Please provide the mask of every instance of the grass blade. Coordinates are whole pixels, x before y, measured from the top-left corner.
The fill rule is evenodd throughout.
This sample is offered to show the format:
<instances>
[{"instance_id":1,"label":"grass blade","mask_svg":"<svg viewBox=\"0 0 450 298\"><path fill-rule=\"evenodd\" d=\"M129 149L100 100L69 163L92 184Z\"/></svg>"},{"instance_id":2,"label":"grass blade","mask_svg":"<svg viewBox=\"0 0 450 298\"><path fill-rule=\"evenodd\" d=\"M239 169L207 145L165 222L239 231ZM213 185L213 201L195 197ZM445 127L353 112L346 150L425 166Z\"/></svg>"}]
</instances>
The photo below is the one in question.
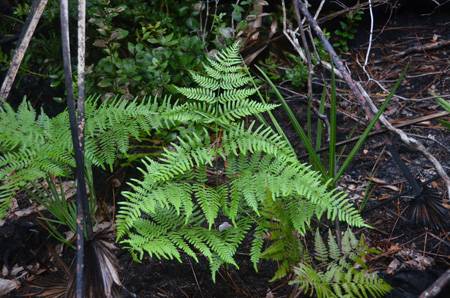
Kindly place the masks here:
<instances>
[{"instance_id":1,"label":"grass blade","mask_svg":"<svg viewBox=\"0 0 450 298\"><path fill-rule=\"evenodd\" d=\"M334 184L340 176L341 176L357 153L369 134L374 125L385 109L387 105L393 96L396 90L400 84L404 77L408 68L409 63L405 68L402 74L398 80L388 96L371 121L364 132L361 137L355 145L343 164L340 168L338 173L333 179L332 184Z\"/></svg>"},{"instance_id":2,"label":"grass blade","mask_svg":"<svg viewBox=\"0 0 450 298\"><path fill-rule=\"evenodd\" d=\"M319 171L321 173L325 180L329 179L327 172L318 155L315 151L311 142L300 125L292 111L283 97L268 76L257 66L256 67L261 73L273 89L276 95L279 100L296 131L301 140L304 144L314 164Z\"/></svg>"}]
</instances>

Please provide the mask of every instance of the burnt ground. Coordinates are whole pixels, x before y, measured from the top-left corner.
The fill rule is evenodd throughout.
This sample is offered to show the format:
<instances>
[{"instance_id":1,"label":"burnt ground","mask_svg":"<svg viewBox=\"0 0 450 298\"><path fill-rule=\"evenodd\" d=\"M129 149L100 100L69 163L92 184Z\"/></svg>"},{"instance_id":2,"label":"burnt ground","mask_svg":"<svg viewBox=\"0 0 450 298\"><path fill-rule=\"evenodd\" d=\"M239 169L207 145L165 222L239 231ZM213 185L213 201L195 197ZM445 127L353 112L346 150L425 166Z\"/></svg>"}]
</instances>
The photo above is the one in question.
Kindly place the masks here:
<instances>
[{"instance_id":1,"label":"burnt ground","mask_svg":"<svg viewBox=\"0 0 450 298\"><path fill-rule=\"evenodd\" d=\"M356 231L365 235L368 242L381 251L381 255L373 256L368 265L395 288L387 297L416 297L440 276L449 266L450 246L448 217L439 231L410 223L405 216L411 198L410 194L392 200L388 199L410 187L387 151L382 136L378 135L367 140L338 185L347 192L354 203L360 208L366 191L370 194L365 210L373 210L363 214L364 219L374 228ZM359 80L378 106L383 101L407 64L411 64L406 76L384 114L392 124L399 125L409 120L434 114L442 110L432 98L430 92L444 97L450 95L450 77L449 46L431 50L422 49L402 56L397 54L410 48L450 39L450 13L442 10L424 17L417 12L395 13L388 18L379 17L375 30L365 74L362 67L368 46L367 24L363 24L351 45L352 51L341 56L355 80ZM295 288L289 285L287 280L269 282L277 268L277 262L262 262L257 274L252 267L245 246L237 255L240 271L234 268L222 269L218 275L216 283L212 282L207 261L201 258L199 264L185 257L182 262L144 258L143 263L135 263L127 252L119 250L118 255L122 269L121 278L126 288L138 297L291 297L295 294ZM27 199L18 199L12 217L0 222L0 248L2 275L3 279L29 281L49 274L36 261L51 265L49 269L55 272L63 270L51 256L48 247L60 248L35 220L36 214L18 216L17 212L31 207ZM429 120L402 127L405 132L422 142L441 163L446 171L450 171L450 132L435 120ZM354 97L342 81L338 80L338 95L340 99L338 121L340 141L347 139L362 113ZM403 144L397 136L388 135L392 140L415 177L423 181L437 176L433 166L419 153ZM307 106L304 92L284 84L281 89L301 123L305 123ZM305 153L304 149L283 111L277 110L275 115L301 156ZM103 196L108 188L109 195L120 190L109 185L112 177L99 173L99 191ZM315 99L320 98L322 79L329 80L326 70L317 69L315 76ZM34 293L35 289L25 283L3 297L14 297ZM440 178L428 184L445 198L445 186ZM59 251L69 265L73 256L70 249ZM360 135L365 127L359 124L353 136ZM369 180L372 180L371 188L365 190ZM353 145L349 144L344 152L344 156ZM131 297L125 290L121 295Z\"/></svg>"}]
</instances>

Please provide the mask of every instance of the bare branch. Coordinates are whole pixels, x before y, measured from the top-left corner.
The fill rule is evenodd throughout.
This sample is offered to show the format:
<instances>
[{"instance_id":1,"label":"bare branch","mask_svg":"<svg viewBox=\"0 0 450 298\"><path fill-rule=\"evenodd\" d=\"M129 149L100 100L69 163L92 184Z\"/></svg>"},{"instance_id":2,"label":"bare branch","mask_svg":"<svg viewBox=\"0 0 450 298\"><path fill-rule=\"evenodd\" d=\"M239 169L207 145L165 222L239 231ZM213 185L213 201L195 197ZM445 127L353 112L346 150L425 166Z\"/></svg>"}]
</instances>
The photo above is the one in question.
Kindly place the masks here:
<instances>
[{"instance_id":1,"label":"bare branch","mask_svg":"<svg viewBox=\"0 0 450 298\"><path fill-rule=\"evenodd\" d=\"M43 0L39 2L39 0L34 0L31 7L19 39L12 61L5 77L5 79L0 90L0 107L3 107L3 102L8 96L20 65L38 23L45 7L48 1L47 0Z\"/></svg>"}]
</instances>

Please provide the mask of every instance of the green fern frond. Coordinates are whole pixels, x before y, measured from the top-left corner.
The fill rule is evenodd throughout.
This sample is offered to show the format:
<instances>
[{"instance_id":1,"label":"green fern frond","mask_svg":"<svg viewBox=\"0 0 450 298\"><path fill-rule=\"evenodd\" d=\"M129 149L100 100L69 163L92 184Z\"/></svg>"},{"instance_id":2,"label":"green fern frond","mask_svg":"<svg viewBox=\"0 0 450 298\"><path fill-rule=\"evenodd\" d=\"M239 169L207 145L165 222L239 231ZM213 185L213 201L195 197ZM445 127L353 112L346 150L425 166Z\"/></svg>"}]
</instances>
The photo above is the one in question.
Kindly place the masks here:
<instances>
[{"instance_id":1,"label":"green fern frond","mask_svg":"<svg viewBox=\"0 0 450 298\"><path fill-rule=\"evenodd\" d=\"M219 263L212 266L215 268L221 264L226 263L238 266L233 257L236 252L237 248L250 228L250 219L244 218L238 221L236 226L230 227L221 231L202 227L204 221L203 217L199 217L197 211L191 218L187 224L182 217L176 217L176 212L174 208L166 208L162 206L155 209L155 212L148 214L149 219L144 219L136 216L131 224L132 228L127 230L128 239L122 241L130 251L134 255L139 259L143 258L143 253L146 252L151 256L179 259L179 249L198 260L192 247L196 249L211 261L214 260ZM125 226L124 219L119 213L118 222L121 227ZM118 232L120 236L125 231L119 229ZM174 242L169 245L170 241Z\"/></svg>"},{"instance_id":2,"label":"green fern frond","mask_svg":"<svg viewBox=\"0 0 450 298\"><path fill-rule=\"evenodd\" d=\"M187 122L191 121L193 122L208 123L213 123L215 119L213 115L215 115L215 105L210 105L204 102L190 102L167 111L162 115L165 119L169 119L173 121L183 122Z\"/></svg>"},{"instance_id":3,"label":"green fern frond","mask_svg":"<svg viewBox=\"0 0 450 298\"><path fill-rule=\"evenodd\" d=\"M161 237L154 239L150 240L138 235L134 234L130 234L130 240L129 238L130 247L125 247L130 249L131 253L135 255L137 251L140 255L139 259L142 259L144 252L148 253L151 256L155 256L160 259L162 257L166 259L171 259L175 258L181 261L179 252L176 247L170 239L166 237ZM127 241L123 242L126 243Z\"/></svg>"},{"instance_id":4,"label":"green fern frond","mask_svg":"<svg viewBox=\"0 0 450 298\"><path fill-rule=\"evenodd\" d=\"M222 72L219 70L217 70L213 67L211 67L205 64L203 64L203 66L208 76L216 80L216 83L219 88L220 84L217 83L222 79ZM241 70L241 67L238 67L234 70L238 71ZM208 60L208 61L210 64L212 60ZM214 90L216 90L215 88Z\"/></svg>"},{"instance_id":5,"label":"green fern frond","mask_svg":"<svg viewBox=\"0 0 450 298\"><path fill-rule=\"evenodd\" d=\"M292 224L294 229L302 235L306 235L308 228L309 223L310 225L310 219L316 215L320 215L323 211L321 207L305 200L291 200L286 203L286 212L288 213L290 221Z\"/></svg>"},{"instance_id":6,"label":"green fern frond","mask_svg":"<svg viewBox=\"0 0 450 298\"><path fill-rule=\"evenodd\" d=\"M4 215L3 211L7 209L11 198L6 195L14 192L10 191L30 181L45 177L46 173L58 176L65 176L70 174L75 164L67 111L51 119L41 111L39 117L29 102L23 101L16 113L7 102L0 110L0 170L0 177L5 183L0 190L0 197L5 199L0 201L0 219ZM89 97L86 101L85 151L86 167L93 165L112 168L119 152L124 153L128 151L131 138L139 139L142 133L150 133L151 129L165 128L171 121L160 119L161 109L169 109L173 107L166 98L161 105L154 99L126 101L118 97L112 100L101 103L99 97Z\"/></svg>"},{"instance_id":7,"label":"green fern frond","mask_svg":"<svg viewBox=\"0 0 450 298\"><path fill-rule=\"evenodd\" d=\"M251 248L250 253L250 260L253 264L256 272L258 271L258 264L261 258L261 255L264 243L265 242L263 237L268 233L268 229L263 227L262 225L258 225L255 229L255 231L253 235L254 239L253 239Z\"/></svg>"},{"instance_id":8,"label":"green fern frond","mask_svg":"<svg viewBox=\"0 0 450 298\"><path fill-rule=\"evenodd\" d=\"M213 72L214 76L207 77L202 75L197 74L191 71L190 72L190 73L193 79L198 85L210 90L210 91L214 91L220 88L221 87L220 82L221 77L220 74ZM182 88L177 88L180 92L184 89Z\"/></svg>"},{"instance_id":9,"label":"green fern frond","mask_svg":"<svg viewBox=\"0 0 450 298\"><path fill-rule=\"evenodd\" d=\"M240 74L239 72L227 73L222 75L220 87L225 90L229 91L249 85L249 84L252 80L252 78L247 75L244 68L242 68ZM258 89L250 88L246 90L248 90L249 94L248 96L252 95L251 91L257 92L255 91Z\"/></svg>"},{"instance_id":10,"label":"green fern frond","mask_svg":"<svg viewBox=\"0 0 450 298\"><path fill-rule=\"evenodd\" d=\"M285 250L285 244L287 244L283 241L274 241L269 247L265 249L263 253L261 255L262 258L268 259L272 259L276 261L282 261L286 259ZM277 239L273 239L271 240L275 240ZM281 276L280 274L277 275Z\"/></svg>"},{"instance_id":11,"label":"green fern frond","mask_svg":"<svg viewBox=\"0 0 450 298\"><path fill-rule=\"evenodd\" d=\"M192 100L194 100L203 101L208 103L212 103L216 102L216 96L214 92L210 89L189 88L181 87L176 87L179 92L188 98Z\"/></svg>"},{"instance_id":12,"label":"green fern frond","mask_svg":"<svg viewBox=\"0 0 450 298\"><path fill-rule=\"evenodd\" d=\"M315 238L315 256L314 254L315 259L320 260L318 261L324 262L328 261L328 250L320 235L319 230L320 229L316 229Z\"/></svg>"},{"instance_id":13,"label":"green fern frond","mask_svg":"<svg viewBox=\"0 0 450 298\"><path fill-rule=\"evenodd\" d=\"M308 263L301 263L295 270L297 276L293 283L298 283L301 289L305 292L314 291L318 297L330 298L334 297L338 298L343 297L368 297L368 293L375 297L382 297L389 291L393 289L390 286L382 280L363 271L358 271L349 264L344 268L335 264L328 266L327 271L325 274L316 271Z\"/></svg>"},{"instance_id":14,"label":"green fern frond","mask_svg":"<svg viewBox=\"0 0 450 298\"><path fill-rule=\"evenodd\" d=\"M306 293L314 291L318 298L328 298L337 297L332 291L328 283L325 281L326 279L323 273L317 271L308 264L306 263L301 263L295 268L296 278L292 283L299 285L299 290Z\"/></svg>"},{"instance_id":15,"label":"green fern frond","mask_svg":"<svg viewBox=\"0 0 450 298\"><path fill-rule=\"evenodd\" d=\"M242 59L239 55L239 40L232 45L216 54L217 66L216 65L212 65L215 66L215 69L221 70L225 71L227 67L234 66L234 65L242 63ZM212 60L212 62L216 62L214 61Z\"/></svg>"},{"instance_id":16,"label":"green fern frond","mask_svg":"<svg viewBox=\"0 0 450 298\"><path fill-rule=\"evenodd\" d=\"M237 102L229 102L222 107L219 107L218 111L220 116L217 118L217 122L221 125L228 124L237 120L237 119L252 115L259 113L265 112L275 107L274 105L267 105L247 100L242 100Z\"/></svg>"},{"instance_id":17,"label":"green fern frond","mask_svg":"<svg viewBox=\"0 0 450 298\"><path fill-rule=\"evenodd\" d=\"M332 230L328 230L328 241L329 251L329 255L331 259L336 260L340 258L341 256L341 252L338 245L335 240L331 231Z\"/></svg>"},{"instance_id":18,"label":"green fern frond","mask_svg":"<svg viewBox=\"0 0 450 298\"><path fill-rule=\"evenodd\" d=\"M216 278L216 273L220 268L221 265L223 265L223 262L221 258L216 254L214 254L210 261L209 267L212 274L212 279L215 284Z\"/></svg>"},{"instance_id":19,"label":"green fern frond","mask_svg":"<svg viewBox=\"0 0 450 298\"><path fill-rule=\"evenodd\" d=\"M278 156L287 162L299 163L295 153L282 137L274 133L272 129L261 125L257 129L253 130L255 122L252 122L246 130L245 123L241 123L233 127L229 127L224 133L222 140L223 143L222 150L218 151L218 154L224 157L229 154L238 155L241 151L244 155L248 152L255 152L260 151L274 156Z\"/></svg>"},{"instance_id":20,"label":"green fern frond","mask_svg":"<svg viewBox=\"0 0 450 298\"><path fill-rule=\"evenodd\" d=\"M284 260L281 264L277 270L274 275L274 278L271 279L270 282L274 282L275 280L283 278L287 276L292 269L292 264L286 260Z\"/></svg>"},{"instance_id":21,"label":"green fern frond","mask_svg":"<svg viewBox=\"0 0 450 298\"><path fill-rule=\"evenodd\" d=\"M213 123L217 123L220 125L229 125L241 118L259 113L265 112L276 107L276 105L269 105L260 103L246 99L238 101L229 102L222 106L219 106L217 110L214 105L210 105L203 102L191 102L170 110L163 114L163 116L174 121L183 122L192 121L206 124Z\"/></svg>"},{"instance_id":22,"label":"green fern frond","mask_svg":"<svg viewBox=\"0 0 450 298\"><path fill-rule=\"evenodd\" d=\"M206 185L202 183L195 183L192 187L192 189L204 214L209 226L210 230L217 216L219 211L220 203L222 199L217 191Z\"/></svg>"},{"instance_id":23,"label":"green fern frond","mask_svg":"<svg viewBox=\"0 0 450 298\"><path fill-rule=\"evenodd\" d=\"M343 238L342 236L342 241L341 248L342 246L342 251L344 254L349 253L352 251L352 248L357 247L359 246L357 245L361 245L361 247L364 247L364 242L361 242L361 243L357 240L355 236L351 231L352 230L348 229L345 232Z\"/></svg>"},{"instance_id":24,"label":"green fern frond","mask_svg":"<svg viewBox=\"0 0 450 298\"><path fill-rule=\"evenodd\" d=\"M235 101L244 100L250 96L251 96L257 92L257 89L253 88L249 89L250 88L242 89L234 89L234 88L230 90L226 90L219 95L216 99L220 103L224 104L231 101ZM279 105L270 105L263 103L259 103L260 106L266 106L267 111L268 110L272 109L278 106Z\"/></svg>"},{"instance_id":25,"label":"green fern frond","mask_svg":"<svg viewBox=\"0 0 450 298\"><path fill-rule=\"evenodd\" d=\"M127 101L117 98L112 101L106 101L102 103L97 107L99 103L99 97L95 97L87 101L86 108L86 156L94 156L93 164L99 166L109 165L111 169L113 164L117 157L117 152L126 153L129 147L130 137L138 140L142 132L150 133L150 129L157 129L165 126L165 122L161 121L159 112L161 107L156 103L157 98L150 99ZM163 100L163 106L169 108L168 99Z\"/></svg>"},{"instance_id":26,"label":"green fern frond","mask_svg":"<svg viewBox=\"0 0 450 298\"><path fill-rule=\"evenodd\" d=\"M208 232L204 230L206 229L193 227L188 229L187 228L183 230L183 235L191 245L197 249L199 251L211 262L214 257L214 253L212 252L210 248L205 242L203 236L202 238L203 233L208 233Z\"/></svg>"}]
</instances>

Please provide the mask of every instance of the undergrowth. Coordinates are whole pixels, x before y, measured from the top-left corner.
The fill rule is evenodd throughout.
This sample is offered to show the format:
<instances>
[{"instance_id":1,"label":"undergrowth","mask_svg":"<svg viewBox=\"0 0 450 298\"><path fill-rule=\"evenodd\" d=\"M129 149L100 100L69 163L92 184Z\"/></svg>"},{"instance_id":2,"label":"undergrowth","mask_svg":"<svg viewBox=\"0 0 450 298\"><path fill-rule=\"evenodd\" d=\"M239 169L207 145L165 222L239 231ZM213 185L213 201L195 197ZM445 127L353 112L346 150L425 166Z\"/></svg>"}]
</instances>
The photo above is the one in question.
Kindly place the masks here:
<instances>
[{"instance_id":1,"label":"undergrowth","mask_svg":"<svg viewBox=\"0 0 450 298\"><path fill-rule=\"evenodd\" d=\"M245 237L251 237L250 259L256 270L261 259L274 259L280 264L273 279L284 277L295 268L301 288L306 291L312 289L319 295L329 290L339 296L337 284L350 296L358 296L368 291L378 297L390 287L374 276L367 277L358 270L351 269L344 259L363 260L364 249L350 256L342 249L340 261L336 261L337 250L329 248L328 255L335 266L327 266L326 249L316 238L316 249L323 258L316 260L323 265L311 267L312 256L302 242L311 230L312 220L339 220L357 228L367 226L344 194L332 188L319 172L300 162L289 143L269 126L252 121L247 125L245 118L252 115L261 120L261 113L274 109L277 105L254 101L249 98L258 92L257 88L246 87L253 81L242 63L237 43L217 54L204 65L207 76L191 72L192 78L200 87L176 89L189 100L182 104L156 100L128 101L118 98L100 103L98 96L88 99L86 107L86 167L96 166L113 168L118 155L127 153L131 138L138 139L175 123L196 124L203 128L188 131L167 147L159 160L147 158L142 160L142 180L131 180L129 191L123 193L126 200L120 203L117 225L118 238L138 262L146 253L153 257L181 260L181 253L185 253L197 261L202 257L208 258L213 279L222 265L240 267L234 258ZM4 215L15 192L29 182L51 176L68 176L75 165L67 112L51 119L42 112L38 114L25 100L16 113L6 102L0 113L0 179L4 181L0 188L0 212ZM351 291L346 289L347 284L351 284Z\"/></svg>"},{"instance_id":2,"label":"undergrowth","mask_svg":"<svg viewBox=\"0 0 450 298\"><path fill-rule=\"evenodd\" d=\"M261 257L281 261L274 278L286 276L294 266L299 266L311 258L301 241L309 232L312 218L320 220L324 215L331 220L337 219L357 227L366 227L365 223L343 193L328 188L328 183L323 183L321 175L307 165L300 163L289 144L268 126L251 123L247 128L243 117L271 110L275 105L253 102L248 98L258 90L245 87L252 80L242 63L237 43L227 49L218 53L214 60L208 59L209 65L205 65L207 76L192 73L193 79L199 84L199 88L177 88L189 101L162 115L167 119L177 121L194 121L204 125L205 134L200 135L194 132L178 139L172 146L172 150L166 149L161 160L145 159L142 167L143 180L132 180L129 191L123 193L127 200L121 203L117 225L118 237L138 262L146 253L154 257L180 260L181 251L198 261L201 255L209 260L213 278L222 265L233 265L239 268L234 257L244 238L254 232L249 256L256 269ZM366 279L363 274L357 274L357 283L352 283L354 291L349 293L364 293L367 286L373 280L374 293L384 293L390 286L375 277ZM336 266L343 271L348 269L346 264L337 262ZM330 271L337 272L335 267L324 269L328 276ZM220 163L224 163L223 172L220 168ZM207 130L214 132L210 138ZM299 272L299 282L304 283Z\"/></svg>"}]
</instances>

